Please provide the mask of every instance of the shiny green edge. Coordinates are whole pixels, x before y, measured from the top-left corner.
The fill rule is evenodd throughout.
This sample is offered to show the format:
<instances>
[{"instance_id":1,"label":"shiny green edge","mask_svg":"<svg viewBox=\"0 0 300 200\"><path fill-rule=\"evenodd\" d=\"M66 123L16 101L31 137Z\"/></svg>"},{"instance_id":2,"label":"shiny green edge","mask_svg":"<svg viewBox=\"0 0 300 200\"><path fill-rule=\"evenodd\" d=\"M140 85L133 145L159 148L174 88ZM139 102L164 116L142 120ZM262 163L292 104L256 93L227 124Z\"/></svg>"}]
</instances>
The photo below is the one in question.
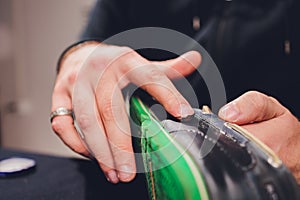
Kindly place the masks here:
<instances>
[{"instance_id":1,"label":"shiny green edge","mask_svg":"<svg viewBox=\"0 0 300 200\"><path fill-rule=\"evenodd\" d=\"M131 116L140 124L141 138L141 145L145 169L147 173L147 179L150 198L154 200L166 199L170 199L174 200L178 199L199 200L209 200L209 194L203 177L198 166L194 162L192 157L187 153L179 143L175 141L169 133L163 128L161 124L153 115L145 105L137 98L131 98Z\"/></svg>"}]
</instances>

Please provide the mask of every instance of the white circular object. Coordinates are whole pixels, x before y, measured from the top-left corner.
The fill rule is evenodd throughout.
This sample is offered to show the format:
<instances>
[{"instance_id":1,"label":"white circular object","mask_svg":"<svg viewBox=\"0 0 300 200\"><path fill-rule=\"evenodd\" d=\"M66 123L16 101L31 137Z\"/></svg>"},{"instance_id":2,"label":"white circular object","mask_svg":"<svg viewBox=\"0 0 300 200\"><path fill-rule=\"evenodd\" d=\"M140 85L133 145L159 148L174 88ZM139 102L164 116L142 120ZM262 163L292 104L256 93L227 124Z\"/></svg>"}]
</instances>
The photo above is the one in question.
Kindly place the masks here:
<instances>
[{"instance_id":1,"label":"white circular object","mask_svg":"<svg viewBox=\"0 0 300 200\"><path fill-rule=\"evenodd\" d=\"M31 168L35 166L36 164L36 162L34 160L26 158L13 157L11 158L5 159L1 161L0 162L0 174L6 174L18 172L26 170Z\"/></svg>"}]
</instances>

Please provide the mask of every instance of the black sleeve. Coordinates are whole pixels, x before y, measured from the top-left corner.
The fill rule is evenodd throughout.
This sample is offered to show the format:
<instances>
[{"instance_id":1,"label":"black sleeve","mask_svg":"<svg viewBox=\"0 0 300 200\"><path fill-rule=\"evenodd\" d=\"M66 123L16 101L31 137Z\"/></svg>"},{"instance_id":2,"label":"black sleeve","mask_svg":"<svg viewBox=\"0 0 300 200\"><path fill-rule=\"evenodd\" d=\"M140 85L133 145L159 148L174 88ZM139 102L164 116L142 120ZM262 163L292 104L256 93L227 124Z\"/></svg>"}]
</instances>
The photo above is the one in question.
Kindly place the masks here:
<instances>
[{"instance_id":1,"label":"black sleeve","mask_svg":"<svg viewBox=\"0 0 300 200\"><path fill-rule=\"evenodd\" d=\"M127 11L129 7L129 1L125 0L98 0L95 5L89 17L89 20L81 36L80 40L87 40L92 39L103 40L107 38L124 30L128 29L128 13Z\"/></svg>"}]
</instances>

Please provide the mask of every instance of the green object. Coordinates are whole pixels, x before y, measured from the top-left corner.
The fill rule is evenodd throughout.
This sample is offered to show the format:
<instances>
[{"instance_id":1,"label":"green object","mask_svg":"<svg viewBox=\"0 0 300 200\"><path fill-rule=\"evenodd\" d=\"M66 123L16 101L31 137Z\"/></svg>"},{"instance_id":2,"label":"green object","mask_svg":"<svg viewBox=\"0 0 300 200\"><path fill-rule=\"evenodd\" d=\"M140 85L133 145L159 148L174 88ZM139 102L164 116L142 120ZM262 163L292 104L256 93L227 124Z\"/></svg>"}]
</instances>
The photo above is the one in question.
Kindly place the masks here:
<instances>
[{"instance_id":1,"label":"green object","mask_svg":"<svg viewBox=\"0 0 300 200\"><path fill-rule=\"evenodd\" d=\"M203 176L199 168L195 163L193 159L189 154L163 127L160 122L142 102L137 98L131 98L131 115L140 126L141 136L141 145L143 158L148 185L149 194L151 199L170 199L174 200L178 199L203 200L208 200L209 196Z\"/></svg>"}]
</instances>

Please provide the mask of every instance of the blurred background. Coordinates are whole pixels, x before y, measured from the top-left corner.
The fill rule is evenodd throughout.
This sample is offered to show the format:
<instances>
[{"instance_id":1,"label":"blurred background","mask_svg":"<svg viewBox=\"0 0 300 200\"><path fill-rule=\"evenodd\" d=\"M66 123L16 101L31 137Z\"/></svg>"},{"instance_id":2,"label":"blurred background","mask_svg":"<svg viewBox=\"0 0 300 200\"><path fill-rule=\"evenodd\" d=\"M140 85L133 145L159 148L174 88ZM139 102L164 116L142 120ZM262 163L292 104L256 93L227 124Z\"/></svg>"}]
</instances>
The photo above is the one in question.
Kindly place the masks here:
<instances>
[{"instance_id":1,"label":"blurred background","mask_svg":"<svg viewBox=\"0 0 300 200\"><path fill-rule=\"evenodd\" d=\"M68 156L77 156L68 149L52 131L49 119L49 115L51 107L51 96L56 74L55 70L57 60L61 52L68 46L77 40L86 21L94 0L0 0L0 147L16 149L45 154Z\"/></svg>"}]
</instances>

